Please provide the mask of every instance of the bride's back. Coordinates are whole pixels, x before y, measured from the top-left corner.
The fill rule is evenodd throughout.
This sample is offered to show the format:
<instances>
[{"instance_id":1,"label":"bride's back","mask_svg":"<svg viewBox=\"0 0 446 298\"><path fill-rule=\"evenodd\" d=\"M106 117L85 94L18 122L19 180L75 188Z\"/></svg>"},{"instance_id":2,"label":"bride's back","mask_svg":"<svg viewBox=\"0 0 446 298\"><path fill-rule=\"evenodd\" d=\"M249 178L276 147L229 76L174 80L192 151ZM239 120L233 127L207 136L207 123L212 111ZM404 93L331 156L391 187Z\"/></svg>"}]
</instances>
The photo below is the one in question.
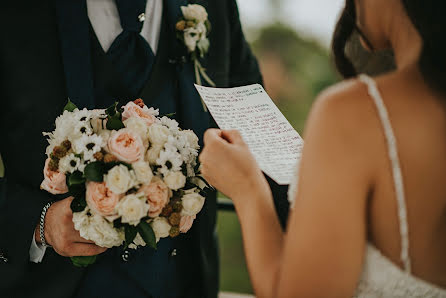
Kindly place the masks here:
<instances>
[{"instance_id":1,"label":"bride's back","mask_svg":"<svg viewBox=\"0 0 446 298\"><path fill-rule=\"evenodd\" d=\"M397 73L381 77L376 81L389 115L396 137L403 179L408 218L410 259L412 264L412 272L415 276L440 286L446 289L446 127L446 96L439 95L426 85L421 77L415 79L413 74ZM402 268L403 265L400 260L401 242L398 214L398 208L393 180L391 164L387 157L376 161L378 165L378 173L376 183L368 204L368 224L369 240L386 256ZM370 146L383 151L382 156L388 156L384 135L381 128L382 136L382 141Z\"/></svg>"}]
</instances>

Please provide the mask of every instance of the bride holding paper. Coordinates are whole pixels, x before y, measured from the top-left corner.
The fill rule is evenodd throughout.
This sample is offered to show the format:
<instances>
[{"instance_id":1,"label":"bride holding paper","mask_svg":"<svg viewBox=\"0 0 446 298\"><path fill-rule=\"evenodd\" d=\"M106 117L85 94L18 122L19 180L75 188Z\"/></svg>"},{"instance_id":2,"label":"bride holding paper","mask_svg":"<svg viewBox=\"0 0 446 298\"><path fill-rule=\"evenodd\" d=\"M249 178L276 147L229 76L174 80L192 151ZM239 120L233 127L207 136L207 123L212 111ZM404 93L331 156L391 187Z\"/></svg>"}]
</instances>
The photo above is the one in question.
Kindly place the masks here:
<instances>
[{"instance_id":1,"label":"bride holding paper","mask_svg":"<svg viewBox=\"0 0 446 298\"><path fill-rule=\"evenodd\" d=\"M242 226L247 260L253 285L258 297L446 297L446 183L446 115L444 107L446 61L444 57L445 43L443 31L446 24L443 16L446 6L442 1L390 0L348 0L334 36L334 53L339 70L348 80L322 93L313 108L306 127L305 144L298 172L291 180L290 199L294 204L286 233L282 232L275 213L271 192L261 169L278 182L283 182L279 175L286 175L281 166L273 166L265 161L270 157L291 156L287 152L262 154L253 149L252 134L257 134L263 143L262 150L267 150L283 140L268 144L264 131L250 127L254 115L262 115L261 106L247 115L247 122L229 123L214 115L221 128L233 126L243 133L231 130L209 130L205 136L205 147L200 157L203 175L214 186L233 200ZM356 77L356 71L344 53L345 44L354 30L360 31L364 45L370 50L393 49L398 67L394 72L375 78L363 75ZM212 99L219 94L204 94L206 90L198 89L213 114ZM233 113L239 109L237 96L226 95ZM281 117L272 115L267 121L275 121ZM256 94L257 98L264 98L262 94ZM295 146L302 142L296 139Z\"/></svg>"}]
</instances>

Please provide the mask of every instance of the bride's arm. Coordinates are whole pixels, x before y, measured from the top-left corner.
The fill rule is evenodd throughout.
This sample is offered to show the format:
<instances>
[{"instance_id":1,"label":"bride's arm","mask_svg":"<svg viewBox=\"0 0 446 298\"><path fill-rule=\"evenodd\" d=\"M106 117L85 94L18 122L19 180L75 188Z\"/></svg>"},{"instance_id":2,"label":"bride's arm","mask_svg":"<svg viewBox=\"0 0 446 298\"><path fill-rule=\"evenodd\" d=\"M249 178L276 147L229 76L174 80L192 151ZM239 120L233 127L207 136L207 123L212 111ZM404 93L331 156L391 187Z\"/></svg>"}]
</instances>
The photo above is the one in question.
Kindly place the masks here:
<instances>
[{"instance_id":1,"label":"bride's arm","mask_svg":"<svg viewBox=\"0 0 446 298\"><path fill-rule=\"evenodd\" d=\"M373 179L374 166L377 162L375 148L379 147L370 140L380 140L376 127L377 119L372 119L373 107L359 87L349 92L325 94L314 107L307 125L304 154L301 164L299 190L297 201L291 216L286 236L282 234L274 209L270 193L258 167L238 134L234 132L210 131L205 140L206 146L202 158L204 173L211 183L233 199L241 224L247 261L252 283L258 297L342 297L351 296L355 288L361 271L366 240L366 203Z\"/></svg>"}]
</instances>

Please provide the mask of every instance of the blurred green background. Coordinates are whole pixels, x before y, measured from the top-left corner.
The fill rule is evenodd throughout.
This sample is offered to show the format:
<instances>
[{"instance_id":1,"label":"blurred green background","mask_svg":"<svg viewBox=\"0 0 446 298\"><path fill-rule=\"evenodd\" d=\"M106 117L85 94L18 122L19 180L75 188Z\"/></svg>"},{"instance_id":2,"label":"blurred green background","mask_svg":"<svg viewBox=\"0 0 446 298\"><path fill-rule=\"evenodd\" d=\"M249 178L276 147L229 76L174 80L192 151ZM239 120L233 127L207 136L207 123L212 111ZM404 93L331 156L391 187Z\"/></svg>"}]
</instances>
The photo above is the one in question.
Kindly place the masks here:
<instances>
[{"instance_id":1,"label":"blurred green background","mask_svg":"<svg viewBox=\"0 0 446 298\"><path fill-rule=\"evenodd\" d=\"M295 30L288 26L280 23L272 23L256 30L244 30L251 36L256 36L251 41L252 48L259 61L264 78L265 88L270 96L295 129L302 135L306 118L313 102L320 91L339 80L330 57L329 50L316 41L311 39L301 37ZM221 290L226 291L244 293L252 293L252 289L247 271L243 250L242 240L239 223L235 213L221 211L218 215L218 229L220 245L221 271Z\"/></svg>"}]
</instances>

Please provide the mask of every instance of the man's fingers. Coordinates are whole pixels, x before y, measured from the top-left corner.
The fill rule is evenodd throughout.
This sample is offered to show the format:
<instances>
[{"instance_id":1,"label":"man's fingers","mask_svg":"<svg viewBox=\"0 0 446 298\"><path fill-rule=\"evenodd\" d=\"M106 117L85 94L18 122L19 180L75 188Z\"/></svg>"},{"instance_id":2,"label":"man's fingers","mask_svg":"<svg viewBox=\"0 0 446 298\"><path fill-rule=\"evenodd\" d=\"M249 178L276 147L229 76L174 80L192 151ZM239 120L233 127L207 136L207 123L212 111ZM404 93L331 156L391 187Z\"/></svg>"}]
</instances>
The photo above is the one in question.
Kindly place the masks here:
<instances>
[{"instance_id":1,"label":"man's fingers","mask_svg":"<svg viewBox=\"0 0 446 298\"><path fill-rule=\"evenodd\" d=\"M67 248L67 250L66 254L70 256L70 257L77 256L92 256L100 254L106 251L107 249L108 248L103 248L93 244L79 243L74 243Z\"/></svg>"},{"instance_id":2,"label":"man's fingers","mask_svg":"<svg viewBox=\"0 0 446 298\"><path fill-rule=\"evenodd\" d=\"M222 131L221 132L221 137L231 144L239 144L244 142L242 137L239 131L235 130L224 130Z\"/></svg>"},{"instance_id":3,"label":"man's fingers","mask_svg":"<svg viewBox=\"0 0 446 298\"><path fill-rule=\"evenodd\" d=\"M78 231L75 232L77 232L75 236L70 240L74 243L78 243L89 244L96 244L93 241L89 240L87 240L81 237Z\"/></svg>"},{"instance_id":4,"label":"man's fingers","mask_svg":"<svg viewBox=\"0 0 446 298\"><path fill-rule=\"evenodd\" d=\"M214 141L221 139L221 133L222 131L218 129L209 129L205 132L204 137L204 141L205 145L208 144L212 143Z\"/></svg>"}]
</instances>

